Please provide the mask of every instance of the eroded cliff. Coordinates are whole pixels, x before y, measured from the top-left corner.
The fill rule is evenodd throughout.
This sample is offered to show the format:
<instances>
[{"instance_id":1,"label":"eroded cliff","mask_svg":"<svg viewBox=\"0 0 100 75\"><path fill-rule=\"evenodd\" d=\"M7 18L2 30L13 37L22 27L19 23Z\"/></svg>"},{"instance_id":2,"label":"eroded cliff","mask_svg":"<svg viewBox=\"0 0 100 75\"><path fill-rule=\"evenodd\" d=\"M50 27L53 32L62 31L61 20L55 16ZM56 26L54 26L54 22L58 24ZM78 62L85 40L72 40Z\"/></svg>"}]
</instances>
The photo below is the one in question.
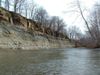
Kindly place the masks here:
<instances>
[{"instance_id":1,"label":"eroded cliff","mask_svg":"<svg viewBox=\"0 0 100 75\"><path fill-rule=\"evenodd\" d=\"M60 35L60 37L56 37L52 36L52 32L53 32L51 29L47 28L44 29L39 27L39 24L32 20L26 18L20 15L6 10L2 8L0 8L0 48L10 48L17 49L15 48L27 50L33 49L48 48L58 48L73 47L74 45L70 43L68 37L62 34L58 34Z\"/></svg>"}]
</instances>

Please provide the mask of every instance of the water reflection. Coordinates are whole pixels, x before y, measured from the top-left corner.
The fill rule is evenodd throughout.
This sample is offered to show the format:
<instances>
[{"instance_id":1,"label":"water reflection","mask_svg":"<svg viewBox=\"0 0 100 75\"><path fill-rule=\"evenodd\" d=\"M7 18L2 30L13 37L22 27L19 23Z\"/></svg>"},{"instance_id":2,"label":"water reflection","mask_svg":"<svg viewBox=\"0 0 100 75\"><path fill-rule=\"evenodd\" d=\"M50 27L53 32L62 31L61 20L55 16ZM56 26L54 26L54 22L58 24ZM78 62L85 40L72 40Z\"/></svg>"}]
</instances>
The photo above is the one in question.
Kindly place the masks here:
<instances>
[{"instance_id":1,"label":"water reflection","mask_svg":"<svg viewBox=\"0 0 100 75\"><path fill-rule=\"evenodd\" d=\"M27 51L21 51L17 50L19 51L5 50L0 50L0 75L100 75L100 51L98 50L79 49L73 49L75 48L71 49L70 48L68 49L61 49L43 50Z\"/></svg>"}]
</instances>

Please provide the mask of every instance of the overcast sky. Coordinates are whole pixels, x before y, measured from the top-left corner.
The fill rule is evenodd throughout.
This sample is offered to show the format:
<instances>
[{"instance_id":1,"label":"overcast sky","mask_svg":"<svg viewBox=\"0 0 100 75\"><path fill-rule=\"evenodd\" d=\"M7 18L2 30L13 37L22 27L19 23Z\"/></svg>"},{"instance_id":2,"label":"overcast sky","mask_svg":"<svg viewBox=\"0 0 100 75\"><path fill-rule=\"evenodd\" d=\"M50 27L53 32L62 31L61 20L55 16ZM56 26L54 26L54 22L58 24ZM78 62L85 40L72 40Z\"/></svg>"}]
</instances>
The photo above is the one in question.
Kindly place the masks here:
<instances>
[{"instance_id":1,"label":"overcast sky","mask_svg":"<svg viewBox=\"0 0 100 75\"><path fill-rule=\"evenodd\" d=\"M69 11L75 9L76 10L75 6L74 8L75 0L35 0L37 4L40 4L38 5L42 6L46 9L49 14L49 15L54 16L59 16L63 18L68 25L69 26L74 25L78 27L83 31L85 27L84 23L81 18L79 14L80 13L71 12ZM95 4L96 0L80 0L82 7L82 8L86 8L87 11L84 12L85 17L86 16L90 13L89 12L93 6Z\"/></svg>"}]
</instances>

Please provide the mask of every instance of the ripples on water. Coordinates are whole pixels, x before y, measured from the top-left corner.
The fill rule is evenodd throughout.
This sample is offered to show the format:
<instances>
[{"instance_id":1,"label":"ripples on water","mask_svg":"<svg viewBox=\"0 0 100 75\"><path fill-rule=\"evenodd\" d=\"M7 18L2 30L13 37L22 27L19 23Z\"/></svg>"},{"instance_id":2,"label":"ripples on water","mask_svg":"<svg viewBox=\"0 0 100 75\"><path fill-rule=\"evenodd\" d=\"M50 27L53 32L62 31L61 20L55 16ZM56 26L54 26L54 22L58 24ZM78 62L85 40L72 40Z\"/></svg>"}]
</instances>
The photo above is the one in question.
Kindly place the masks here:
<instances>
[{"instance_id":1,"label":"ripples on water","mask_svg":"<svg viewBox=\"0 0 100 75\"><path fill-rule=\"evenodd\" d=\"M67 48L69 49L59 49L45 50L41 50L27 51L15 50L17 51L9 50L0 50L0 75L100 75L100 51L99 49L97 50L84 49L80 48L81 49L77 48L76 49L72 48L73 49Z\"/></svg>"}]
</instances>

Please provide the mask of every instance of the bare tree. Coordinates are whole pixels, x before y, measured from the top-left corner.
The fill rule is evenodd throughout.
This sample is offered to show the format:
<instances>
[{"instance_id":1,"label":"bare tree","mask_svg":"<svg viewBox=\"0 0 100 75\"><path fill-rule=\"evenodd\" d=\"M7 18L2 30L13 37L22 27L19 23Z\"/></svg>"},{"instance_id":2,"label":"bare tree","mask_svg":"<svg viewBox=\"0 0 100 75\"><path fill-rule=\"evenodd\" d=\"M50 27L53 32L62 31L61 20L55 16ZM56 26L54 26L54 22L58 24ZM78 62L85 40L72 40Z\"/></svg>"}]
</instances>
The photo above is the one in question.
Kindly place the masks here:
<instances>
[{"instance_id":1,"label":"bare tree","mask_svg":"<svg viewBox=\"0 0 100 75\"><path fill-rule=\"evenodd\" d=\"M99 48L100 46L100 5L96 4L93 9L94 9L92 12L91 16L90 14L90 20L91 28L90 26L91 31L95 38L96 44Z\"/></svg>"},{"instance_id":2,"label":"bare tree","mask_svg":"<svg viewBox=\"0 0 100 75\"><path fill-rule=\"evenodd\" d=\"M67 31L69 38L73 40L77 40L80 39L81 34L82 34L81 30L77 27L76 26L72 26L68 28Z\"/></svg>"},{"instance_id":3,"label":"bare tree","mask_svg":"<svg viewBox=\"0 0 100 75\"><path fill-rule=\"evenodd\" d=\"M77 0L77 5L81 16L84 21L87 28L92 38L95 39L90 29L88 21L85 19L83 12L81 7L80 2L81 1Z\"/></svg>"},{"instance_id":4,"label":"bare tree","mask_svg":"<svg viewBox=\"0 0 100 75\"><path fill-rule=\"evenodd\" d=\"M54 31L58 30L57 29L56 27L57 25L56 26L57 22L58 17L56 16L52 16L49 21L50 21L49 24L49 28L50 28Z\"/></svg>"},{"instance_id":5,"label":"bare tree","mask_svg":"<svg viewBox=\"0 0 100 75\"><path fill-rule=\"evenodd\" d=\"M55 36L59 36L59 33L62 33L63 35L64 30L65 32L64 27L66 26L63 20L64 19L60 19L58 16L52 16L49 21L48 27L54 31L53 34Z\"/></svg>"},{"instance_id":6,"label":"bare tree","mask_svg":"<svg viewBox=\"0 0 100 75\"><path fill-rule=\"evenodd\" d=\"M51 29L51 35L54 36L55 36L54 30L55 32L56 30L56 16L53 16L49 18L47 26L49 26L47 27Z\"/></svg>"},{"instance_id":7,"label":"bare tree","mask_svg":"<svg viewBox=\"0 0 100 75\"><path fill-rule=\"evenodd\" d=\"M57 21L57 30L55 30L59 33L62 32L65 26L65 24L63 20L63 19L58 18Z\"/></svg>"},{"instance_id":8,"label":"bare tree","mask_svg":"<svg viewBox=\"0 0 100 75\"><path fill-rule=\"evenodd\" d=\"M5 0L5 7L8 11L10 8L10 4L9 0Z\"/></svg>"},{"instance_id":9,"label":"bare tree","mask_svg":"<svg viewBox=\"0 0 100 75\"><path fill-rule=\"evenodd\" d=\"M29 3L27 3L27 0L22 0L20 4L19 3L19 8L17 9L17 13L19 13L26 16L27 18L28 14L29 9L28 11L29 7ZM26 13L26 9L27 11L27 16Z\"/></svg>"},{"instance_id":10,"label":"bare tree","mask_svg":"<svg viewBox=\"0 0 100 75\"><path fill-rule=\"evenodd\" d=\"M100 18L98 13L97 10L96 10L94 19L90 17L91 22L90 22L85 18L83 6L82 8L80 0L76 0L76 3L73 4L75 4L72 11L74 12L78 12L82 18L85 23L85 26L86 24L88 34L87 34L89 38L93 39L92 40L92 41L96 41L96 42L99 47L99 42L98 42L100 38L99 37L98 35L100 30L99 23L100 25L99 21L100 23L99 18ZM70 35L72 35L71 33ZM76 7L77 7L77 8L76 9ZM75 9L74 10L74 8L75 8ZM86 8L85 7L85 9L86 9ZM89 19L89 18L88 17L88 19ZM92 37L90 37L90 36L91 36Z\"/></svg>"},{"instance_id":11,"label":"bare tree","mask_svg":"<svg viewBox=\"0 0 100 75\"><path fill-rule=\"evenodd\" d=\"M18 10L18 8L19 10L21 6L25 0L13 0L13 4L14 12L17 12Z\"/></svg>"},{"instance_id":12,"label":"bare tree","mask_svg":"<svg viewBox=\"0 0 100 75\"><path fill-rule=\"evenodd\" d=\"M48 14L46 10L42 8L38 8L35 12L34 16L34 20L38 21L39 22L43 25L45 25L46 19L48 18Z\"/></svg>"},{"instance_id":13,"label":"bare tree","mask_svg":"<svg viewBox=\"0 0 100 75\"><path fill-rule=\"evenodd\" d=\"M87 39L90 38L88 39L92 38L91 42L95 42L94 45L96 47L100 47L100 5L97 3L94 7L91 15L88 15L91 17L87 18L91 21L87 21L84 16L83 11L80 4L79 0L77 0L77 5L80 12L81 17L82 17L87 27L88 31L87 30L88 34L85 35L88 35ZM89 36L90 33L91 36ZM89 40L88 42L90 42ZM91 45L91 44L90 43L90 45ZM93 47L93 44L92 45Z\"/></svg>"},{"instance_id":14,"label":"bare tree","mask_svg":"<svg viewBox=\"0 0 100 75\"><path fill-rule=\"evenodd\" d=\"M25 9L25 16L28 17L28 9L29 7L27 3L25 3L25 4L24 7L25 5L24 11Z\"/></svg>"},{"instance_id":15,"label":"bare tree","mask_svg":"<svg viewBox=\"0 0 100 75\"><path fill-rule=\"evenodd\" d=\"M33 1L31 4L30 2L29 12L30 16L29 14L29 18L34 19L35 14L36 15L35 11L36 13L36 10L38 10L37 6ZM38 12L40 12L39 10ZM41 9L41 8L40 7L40 9Z\"/></svg>"},{"instance_id":16,"label":"bare tree","mask_svg":"<svg viewBox=\"0 0 100 75\"><path fill-rule=\"evenodd\" d=\"M0 0L0 6L1 8L2 1L3 0Z\"/></svg>"}]
</instances>

